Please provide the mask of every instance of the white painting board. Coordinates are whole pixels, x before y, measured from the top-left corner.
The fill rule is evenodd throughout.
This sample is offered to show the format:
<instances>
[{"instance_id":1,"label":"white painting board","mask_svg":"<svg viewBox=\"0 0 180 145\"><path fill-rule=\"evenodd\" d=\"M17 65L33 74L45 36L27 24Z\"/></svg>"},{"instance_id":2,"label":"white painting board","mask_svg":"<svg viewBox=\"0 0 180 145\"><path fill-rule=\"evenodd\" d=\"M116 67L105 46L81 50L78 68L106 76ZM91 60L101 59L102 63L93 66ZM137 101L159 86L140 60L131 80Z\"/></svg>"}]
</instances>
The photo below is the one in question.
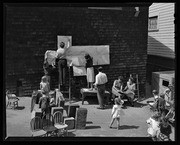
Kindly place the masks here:
<instances>
[{"instance_id":1,"label":"white painting board","mask_svg":"<svg viewBox=\"0 0 180 145\"><path fill-rule=\"evenodd\" d=\"M90 46L70 46L67 50L66 48L65 54L64 54L67 60L68 67L71 63L73 64L73 68L74 76L81 76L86 75L85 62L86 62L84 57L87 52L92 58L93 56L93 65L105 65L110 64L109 51L109 45L102 45L94 46L88 45ZM55 58L54 58L57 54L57 52L55 51L50 51L47 56L48 61L51 65L52 62L54 62ZM63 40L65 37L61 36L59 36L59 38L59 40ZM64 38L62 39L60 39L60 38Z\"/></svg>"},{"instance_id":2,"label":"white painting board","mask_svg":"<svg viewBox=\"0 0 180 145\"><path fill-rule=\"evenodd\" d=\"M85 76L87 72L86 73L86 68L84 67L79 67L73 66L73 75L76 76Z\"/></svg>"},{"instance_id":3,"label":"white painting board","mask_svg":"<svg viewBox=\"0 0 180 145\"><path fill-rule=\"evenodd\" d=\"M93 56L93 65L105 65L110 64L109 53L109 45L103 45L95 46L91 45L93 46L73 46L69 47L68 51L67 49L65 56L66 54L66 58L68 62L69 65L72 61L75 66L84 66L85 64L85 59L84 57L87 52L92 58Z\"/></svg>"}]
</instances>

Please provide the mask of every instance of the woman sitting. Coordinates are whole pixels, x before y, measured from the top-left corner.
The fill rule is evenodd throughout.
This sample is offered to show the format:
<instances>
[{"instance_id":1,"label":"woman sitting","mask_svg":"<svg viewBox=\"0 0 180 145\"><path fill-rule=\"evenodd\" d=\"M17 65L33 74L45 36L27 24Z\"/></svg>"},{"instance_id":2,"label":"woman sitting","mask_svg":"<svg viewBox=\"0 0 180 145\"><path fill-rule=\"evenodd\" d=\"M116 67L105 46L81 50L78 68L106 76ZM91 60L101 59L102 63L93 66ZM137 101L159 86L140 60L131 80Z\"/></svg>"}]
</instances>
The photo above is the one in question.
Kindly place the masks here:
<instances>
[{"instance_id":1,"label":"woman sitting","mask_svg":"<svg viewBox=\"0 0 180 145\"><path fill-rule=\"evenodd\" d=\"M135 87L134 79L131 77L130 77L127 83L127 85L124 89L124 95L128 97L127 98L131 104L132 108L134 105L134 101L133 103L135 93L134 93L136 88Z\"/></svg>"},{"instance_id":2,"label":"woman sitting","mask_svg":"<svg viewBox=\"0 0 180 145\"><path fill-rule=\"evenodd\" d=\"M123 80L122 76L119 76L117 80L114 81L112 88L113 100L115 99L115 96L118 96L120 99L123 92L122 89L123 89L123 85L122 78Z\"/></svg>"}]
</instances>

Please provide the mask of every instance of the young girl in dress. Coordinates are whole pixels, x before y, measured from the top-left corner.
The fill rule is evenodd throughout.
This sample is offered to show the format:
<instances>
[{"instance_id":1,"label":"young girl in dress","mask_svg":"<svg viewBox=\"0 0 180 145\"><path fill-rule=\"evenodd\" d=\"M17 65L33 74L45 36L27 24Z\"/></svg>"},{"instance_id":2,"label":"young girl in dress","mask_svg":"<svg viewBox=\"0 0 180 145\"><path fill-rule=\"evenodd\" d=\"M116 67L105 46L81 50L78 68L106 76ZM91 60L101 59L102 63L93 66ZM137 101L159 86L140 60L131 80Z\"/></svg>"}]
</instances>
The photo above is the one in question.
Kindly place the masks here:
<instances>
[{"instance_id":1,"label":"young girl in dress","mask_svg":"<svg viewBox=\"0 0 180 145\"><path fill-rule=\"evenodd\" d=\"M48 96L49 96L50 86L46 76L43 76L40 83L40 88L41 92Z\"/></svg>"},{"instance_id":2,"label":"young girl in dress","mask_svg":"<svg viewBox=\"0 0 180 145\"><path fill-rule=\"evenodd\" d=\"M125 102L119 98L115 98L115 105L113 105L111 116L112 117L111 122L109 126L111 129L112 127L112 125L116 119L117 123L117 128L119 131L120 127L120 116L123 115L124 115L124 113L121 107L123 106L121 105Z\"/></svg>"}]
</instances>

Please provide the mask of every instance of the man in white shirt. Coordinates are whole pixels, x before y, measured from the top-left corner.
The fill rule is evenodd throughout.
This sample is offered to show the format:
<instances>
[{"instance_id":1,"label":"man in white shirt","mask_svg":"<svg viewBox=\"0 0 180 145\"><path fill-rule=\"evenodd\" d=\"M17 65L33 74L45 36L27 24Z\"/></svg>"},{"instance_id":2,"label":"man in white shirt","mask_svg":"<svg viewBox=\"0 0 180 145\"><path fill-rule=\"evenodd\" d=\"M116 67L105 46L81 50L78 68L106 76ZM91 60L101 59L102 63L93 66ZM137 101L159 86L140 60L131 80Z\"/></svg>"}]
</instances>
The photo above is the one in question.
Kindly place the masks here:
<instances>
[{"instance_id":1,"label":"man in white shirt","mask_svg":"<svg viewBox=\"0 0 180 145\"><path fill-rule=\"evenodd\" d=\"M95 79L95 83L94 84L96 89L97 87L97 94L98 100L100 107L97 108L99 109L104 109L105 106L104 105L105 88L105 84L108 82L106 74L101 71L103 70L102 67L99 67L98 69L99 73L96 75Z\"/></svg>"}]
</instances>

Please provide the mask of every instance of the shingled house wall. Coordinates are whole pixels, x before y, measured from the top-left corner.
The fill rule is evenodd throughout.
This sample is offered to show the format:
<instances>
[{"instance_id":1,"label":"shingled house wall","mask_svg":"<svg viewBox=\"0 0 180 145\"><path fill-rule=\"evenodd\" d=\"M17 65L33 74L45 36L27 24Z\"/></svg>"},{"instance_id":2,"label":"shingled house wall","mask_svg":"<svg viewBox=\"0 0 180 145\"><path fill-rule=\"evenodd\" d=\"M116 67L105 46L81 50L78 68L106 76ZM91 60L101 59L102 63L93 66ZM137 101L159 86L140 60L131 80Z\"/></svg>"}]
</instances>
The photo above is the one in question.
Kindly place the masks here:
<instances>
[{"instance_id":1,"label":"shingled house wall","mask_svg":"<svg viewBox=\"0 0 180 145\"><path fill-rule=\"evenodd\" d=\"M130 73L136 73L139 75L140 87L140 92L141 96L145 95L146 70L147 52L147 38L148 30L147 32L148 20L148 6L145 7L140 7L140 12L138 17L134 17L135 7L123 7L122 10L112 10L94 9L70 7L66 8L44 7L6 7L6 42L6 57L5 61L6 67L5 74L6 72L6 89L8 89L15 93L17 88L17 81L19 80L25 96L31 95L33 89L39 89L39 85L43 71L42 67L45 50L57 50L57 35L67 35L72 36L72 45L110 45L110 65L104 65L104 71L107 75L109 81L106 88L110 91L114 80L120 75L126 76ZM85 80L85 77L79 77L77 82L77 78L75 78L74 85L77 89L84 86L82 85L79 80ZM54 73L53 82L53 87L56 88L58 80L57 73ZM98 73L96 69L94 73ZM67 86L68 88L68 81Z\"/></svg>"}]
</instances>

